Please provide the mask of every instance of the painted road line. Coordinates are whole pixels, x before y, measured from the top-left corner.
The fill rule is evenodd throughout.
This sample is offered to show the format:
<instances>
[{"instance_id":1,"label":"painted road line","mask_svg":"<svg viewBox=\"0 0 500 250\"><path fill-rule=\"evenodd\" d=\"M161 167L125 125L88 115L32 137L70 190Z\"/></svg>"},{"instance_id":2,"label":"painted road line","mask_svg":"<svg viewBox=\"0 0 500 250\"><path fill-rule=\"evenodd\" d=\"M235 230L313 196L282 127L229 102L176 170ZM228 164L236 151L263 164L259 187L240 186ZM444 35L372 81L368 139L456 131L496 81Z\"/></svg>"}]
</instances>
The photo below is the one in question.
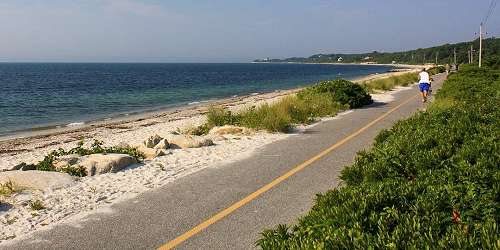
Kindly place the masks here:
<instances>
[{"instance_id":1,"label":"painted road line","mask_svg":"<svg viewBox=\"0 0 500 250\"><path fill-rule=\"evenodd\" d=\"M199 224L183 234L163 245L157 249L163 250L172 249L211 225L215 223L261 195L297 173L342 145L349 141L392 113L418 96L417 94L383 114L355 132L344 138L340 141L334 144L313 157L298 165L286 173L270 182L244 198L228 207L210 218Z\"/></svg>"}]
</instances>

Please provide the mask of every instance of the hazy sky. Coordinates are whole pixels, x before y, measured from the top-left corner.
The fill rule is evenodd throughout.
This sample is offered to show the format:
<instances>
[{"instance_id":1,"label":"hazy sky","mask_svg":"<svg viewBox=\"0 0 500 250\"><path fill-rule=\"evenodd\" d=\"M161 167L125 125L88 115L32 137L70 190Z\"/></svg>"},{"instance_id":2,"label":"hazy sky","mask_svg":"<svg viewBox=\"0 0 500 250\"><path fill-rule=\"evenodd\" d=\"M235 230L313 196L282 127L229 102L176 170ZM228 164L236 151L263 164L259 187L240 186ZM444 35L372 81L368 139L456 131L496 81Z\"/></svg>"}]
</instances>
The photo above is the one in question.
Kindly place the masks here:
<instances>
[{"instance_id":1,"label":"hazy sky","mask_svg":"<svg viewBox=\"0 0 500 250\"><path fill-rule=\"evenodd\" d=\"M468 40L472 39L490 4L490 0L286 0L96 0L0 0L0 61L129 62L239 62L268 57L277 58L296 56L307 56L317 53L341 53L377 51L396 51ZM486 25L491 35L500 36L500 3Z\"/></svg>"}]
</instances>

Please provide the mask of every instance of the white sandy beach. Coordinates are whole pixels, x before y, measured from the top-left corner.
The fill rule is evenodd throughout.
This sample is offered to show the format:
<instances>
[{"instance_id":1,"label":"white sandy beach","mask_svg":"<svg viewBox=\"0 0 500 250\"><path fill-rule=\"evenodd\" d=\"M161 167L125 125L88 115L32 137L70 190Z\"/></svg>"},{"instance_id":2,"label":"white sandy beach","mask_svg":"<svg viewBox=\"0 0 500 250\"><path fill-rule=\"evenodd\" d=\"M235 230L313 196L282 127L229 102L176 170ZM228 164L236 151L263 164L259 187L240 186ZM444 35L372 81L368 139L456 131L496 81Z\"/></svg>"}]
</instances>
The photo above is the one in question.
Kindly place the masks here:
<instances>
[{"instance_id":1,"label":"white sandy beach","mask_svg":"<svg viewBox=\"0 0 500 250\"><path fill-rule=\"evenodd\" d=\"M12 207L0 209L0 242L28 235L32 232L65 221L77 215L91 212L171 182L178 178L185 176L205 168L212 168L250 156L257 148L292 135L275 133L257 132L250 135L226 135L222 138L216 138L214 146L186 149L173 149L166 155L134 165L120 172L80 178L75 185L68 188L48 191L22 191L4 199ZM102 140L105 146L112 146L125 142L131 145L139 144L152 135L162 135L200 125L206 120L205 113L210 104L200 104L180 110L171 110L167 112L159 112L128 120L103 122L92 126L79 127L66 131L60 130L45 134L23 138L11 139L0 142L0 171L8 169L22 162L33 163L40 161L48 153L59 148L69 149L75 147L80 138L85 138L88 145L93 139ZM295 93L299 89L294 89L263 94L231 98L216 102L234 111L253 105L257 106L266 103L272 103L285 96ZM396 90L372 95L374 101L387 103L393 101L392 94L404 88L397 88ZM29 200L41 200L47 209L32 211L27 204ZM401 73L393 72L365 77L358 80L364 80L388 76Z\"/></svg>"}]
</instances>

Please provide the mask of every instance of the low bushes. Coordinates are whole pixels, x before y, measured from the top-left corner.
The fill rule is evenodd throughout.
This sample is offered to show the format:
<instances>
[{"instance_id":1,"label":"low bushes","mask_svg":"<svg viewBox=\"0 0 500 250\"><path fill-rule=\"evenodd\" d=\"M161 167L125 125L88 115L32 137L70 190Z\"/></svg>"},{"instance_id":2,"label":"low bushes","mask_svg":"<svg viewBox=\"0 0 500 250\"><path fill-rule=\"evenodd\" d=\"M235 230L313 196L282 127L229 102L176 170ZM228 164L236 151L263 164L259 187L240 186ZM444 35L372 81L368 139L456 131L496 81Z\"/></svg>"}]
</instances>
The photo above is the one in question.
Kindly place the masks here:
<instances>
[{"instance_id":1,"label":"low bushes","mask_svg":"<svg viewBox=\"0 0 500 250\"><path fill-rule=\"evenodd\" d=\"M424 249L428 248L449 249L500 249L500 169L498 164L500 160L500 86L499 73L491 69L481 69L463 66L459 73L451 75L437 95L437 101L425 112L421 112L406 120L398 122L394 127L379 134L372 149L359 153L354 165L347 167L342 171L341 178L345 183L343 187L318 195L312 210L293 227L282 225L273 230L265 230L257 244L264 249Z\"/></svg>"},{"instance_id":2,"label":"low bushes","mask_svg":"<svg viewBox=\"0 0 500 250\"><path fill-rule=\"evenodd\" d=\"M446 70L444 66L435 66L437 67L433 67L429 69L428 68L428 72L430 75L434 75L436 74L445 72Z\"/></svg>"},{"instance_id":3,"label":"low bushes","mask_svg":"<svg viewBox=\"0 0 500 250\"><path fill-rule=\"evenodd\" d=\"M334 80L321 82L313 86L300 91L296 96L288 96L273 104L265 104L256 108L254 107L244 110L238 114L234 114L227 110L220 108L211 108L207 116L207 123L199 127L196 131L206 131L210 128L215 126L234 125L257 129L263 129L272 132L286 132L290 130L294 124L306 124L310 123L319 117L334 116L340 110L349 108L357 108L373 102L366 89L361 86L345 80Z\"/></svg>"},{"instance_id":4,"label":"low bushes","mask_svg":"<svg viewBox=\"0 0 500 250\"><path fill-rule=\"evenodd\" d=\"M300 91L297 95L299 98L303 98L309 95L322 94L328 94L332 99L332 100L344 105L349 105L350 108L358 108L373 102L370 95L366 89L362 86L358 84L353 83L349 81L339 79L341 80L324 81Z\"/></svg>"}]
</instances>

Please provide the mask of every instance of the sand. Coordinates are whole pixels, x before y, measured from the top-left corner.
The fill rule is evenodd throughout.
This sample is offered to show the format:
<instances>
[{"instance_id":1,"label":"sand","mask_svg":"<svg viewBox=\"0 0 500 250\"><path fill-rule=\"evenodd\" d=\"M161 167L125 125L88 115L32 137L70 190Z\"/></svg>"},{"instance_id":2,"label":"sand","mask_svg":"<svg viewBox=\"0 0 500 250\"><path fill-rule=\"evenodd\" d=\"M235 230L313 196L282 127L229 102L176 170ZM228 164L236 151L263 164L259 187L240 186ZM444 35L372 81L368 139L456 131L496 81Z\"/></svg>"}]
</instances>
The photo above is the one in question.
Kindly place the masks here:
<instances>
[{"instance_id":1,"label":"sand","mask_svg":"<svg viewBox=\"0 0 500 250\"><path fill-rule=\"evenodd\" d=\"M23 191L8 197L0 208L0 242L5 242L20 236L28 237L30 233L68 220L83 213L87 214L120 201L131 198L139 194L166 184L205 168L213 168L251 156L257 149L265 145L301 133L309 126L298 126L295 133L289 134L258 132L248 136L239 136L227 135L224 140L217 140L213 146L199 148L170 150L168 155L134 165L120 172L80 178L75 185L69 188L50 191ZM276 102L285 96L295 93L300 89L293 89L269 93L224 99L208 104L191 105L182 109L145 114L141 116L120 120L102 122L69 129L63 129L41 133L23 138L8 139L0 142L0 171L9 169L21 162L34 163L42 159L48 153L59 148L69 149L75 147L80 138L85 138L87 146L95 139L104 141L105 146L112 146L124 142L133 145L140 144L148 137L155 134L161 135L173 131L181 131L191 127L201 125L206 119L205 114L210 105L222 105L236 112L247 107ZM399 88L394 91L372 95L376 102L393 102L392 93L405 88ZM26 204L33 200L41 200L46 209L34 211ZM354 111L347 111L332 118L324 118L320 122L331 119L342 119L343 115ZM380 74L372 77L386 76L386 74Z\"/></svg>"}]
</instances>

